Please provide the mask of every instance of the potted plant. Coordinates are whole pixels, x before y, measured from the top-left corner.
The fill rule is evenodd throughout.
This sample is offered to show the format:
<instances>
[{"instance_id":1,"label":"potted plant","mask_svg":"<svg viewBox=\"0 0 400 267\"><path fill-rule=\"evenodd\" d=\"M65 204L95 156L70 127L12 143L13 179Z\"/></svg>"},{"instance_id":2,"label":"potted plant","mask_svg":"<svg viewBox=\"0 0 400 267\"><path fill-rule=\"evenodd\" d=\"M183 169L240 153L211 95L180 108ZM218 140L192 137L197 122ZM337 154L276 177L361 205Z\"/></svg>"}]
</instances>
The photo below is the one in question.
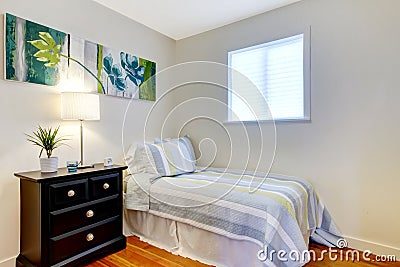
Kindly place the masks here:
<instances>
[{"instance_id":1,"label":"potted plant","mask_svg":"<svg viewBox=\"0 0 400 267\"><path fill-rule=\"evenodd\" d=\"M25 134L27 136L27 140L35 145L39 146L41 149L39 155L40 160L41 172L47 173L48 172L56 172L58 167L58 157L51 157L53 150L63 145L65 145L64 141L69 140L62 137L57 137L59 129L59 126L53 130L51 127L47 128L43 128L39 125L37 130L33 131L33 135ZM41 158L42 154L45 149L47 157Z\"/></svg>"}]
</instances>

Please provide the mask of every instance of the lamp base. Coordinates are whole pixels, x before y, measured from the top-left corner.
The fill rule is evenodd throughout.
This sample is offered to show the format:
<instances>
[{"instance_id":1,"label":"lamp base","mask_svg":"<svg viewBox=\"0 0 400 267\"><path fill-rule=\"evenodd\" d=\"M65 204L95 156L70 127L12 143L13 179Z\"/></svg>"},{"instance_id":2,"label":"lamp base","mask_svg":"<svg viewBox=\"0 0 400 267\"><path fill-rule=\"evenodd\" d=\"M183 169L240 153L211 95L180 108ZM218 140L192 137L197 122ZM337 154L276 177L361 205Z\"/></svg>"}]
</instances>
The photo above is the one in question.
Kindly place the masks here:
<instances>
[{"instance_id":1,"label":"lamp base","mask_svg":"<svg viewBox=\"0 0 400 267\"><path fill-rule=\"evenodd\" d=\"M77 166L77 169L81 169L94 168L94 164L90 165L81 165Z\"/></svg>"}]
</instances>

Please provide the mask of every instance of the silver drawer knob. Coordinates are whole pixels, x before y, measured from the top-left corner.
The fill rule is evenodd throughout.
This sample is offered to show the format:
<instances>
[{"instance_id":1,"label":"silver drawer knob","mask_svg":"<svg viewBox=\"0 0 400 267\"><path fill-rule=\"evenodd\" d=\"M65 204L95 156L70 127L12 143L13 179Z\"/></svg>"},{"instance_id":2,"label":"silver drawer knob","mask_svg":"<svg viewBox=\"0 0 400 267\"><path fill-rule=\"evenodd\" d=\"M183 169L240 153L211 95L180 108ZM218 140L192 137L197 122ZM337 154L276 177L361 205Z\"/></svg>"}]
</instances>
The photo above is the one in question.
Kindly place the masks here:
<instances>
[{"instance_id":1,"label":"silver drawer knob","mask_svg":"<svg viewBox=\"0 0 400 267\"><path fill-rule=\"evenodd\" d=\"M104 183L103 187L105 190L109 188L110 187L108 183Z\"/></svg>"},{"instance_id":2,"label":"silver drawer knob","mask_svg":"<svg viewBox=\"0 0 400 267\"><path fill-rule=\"evenodd\" d=\"M68 194L68 197L73 197L75 194L74 190L69 190L67 194Z\"/></svg>"},{"instance_id":3,"label":"silver drawer knob","mask_svg":"<svg viewBox=\"0 0 400 267\"><path fill-rule=\"evenodd\" d=\"M92 210L88 210L86 214L86 217L89 218L94 216L94 212Z\"/></svg>"},{"instance_id":4,"label":"silver drawer knob","mask_svg":"<svg viewBox=\"0 0 400 267\"><path fill-rule=\"evenodd\" d=\"M88 233L90 234L87 234L86 239L88 242L92 241L94 239L94 235L92 233Z\"/></svg>"}]
</instances>

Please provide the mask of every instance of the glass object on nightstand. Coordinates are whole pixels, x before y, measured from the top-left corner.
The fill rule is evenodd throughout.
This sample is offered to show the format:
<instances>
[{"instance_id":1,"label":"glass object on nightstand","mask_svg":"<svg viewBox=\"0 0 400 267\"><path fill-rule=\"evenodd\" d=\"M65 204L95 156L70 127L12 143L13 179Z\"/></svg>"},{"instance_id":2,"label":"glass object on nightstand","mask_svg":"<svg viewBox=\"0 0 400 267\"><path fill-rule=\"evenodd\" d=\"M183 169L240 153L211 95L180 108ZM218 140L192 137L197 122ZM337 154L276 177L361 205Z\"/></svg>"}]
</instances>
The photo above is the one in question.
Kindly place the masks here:
<instances>
[{"instance_id":1,"label":"glass object on nightstand","mask_svg":"<svg viewBox=\"0 0 400 267\"><path fill-rule=\"evenodd\" d=\"M67 161L67 166L68 172L76 172L77 170L77 169L79 162L77 161Z\"/></svg>"}]
</instances>

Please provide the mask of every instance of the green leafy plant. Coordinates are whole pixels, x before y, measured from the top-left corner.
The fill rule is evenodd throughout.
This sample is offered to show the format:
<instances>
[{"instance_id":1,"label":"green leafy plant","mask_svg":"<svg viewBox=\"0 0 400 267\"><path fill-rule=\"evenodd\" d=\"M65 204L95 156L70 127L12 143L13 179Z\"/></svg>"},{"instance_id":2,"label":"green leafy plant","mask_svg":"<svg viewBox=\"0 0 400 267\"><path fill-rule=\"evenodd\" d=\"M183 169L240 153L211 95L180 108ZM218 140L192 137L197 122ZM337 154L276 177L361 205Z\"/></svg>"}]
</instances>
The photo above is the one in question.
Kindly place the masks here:
<instances>
[{"instance_id":1,"label":"green leafy plant","mask_svg":"<svg viewBox=\"0 0 400 267\"><path fill-rule=\"evenodd\" d=\"M54 149L66 144L62 142L69 140L69 139L62 137L57 137L59 130L59 126L53 130L52 127L47 128L43 128L39 125L37 130L33 131L33 135L25 134L27 136L27 140L35 145L39 146L41 149L39 154L39 158L40 158L43 152L44 149L47 153L47 157L50 158Z\"/></svg>"}]
</instances>

